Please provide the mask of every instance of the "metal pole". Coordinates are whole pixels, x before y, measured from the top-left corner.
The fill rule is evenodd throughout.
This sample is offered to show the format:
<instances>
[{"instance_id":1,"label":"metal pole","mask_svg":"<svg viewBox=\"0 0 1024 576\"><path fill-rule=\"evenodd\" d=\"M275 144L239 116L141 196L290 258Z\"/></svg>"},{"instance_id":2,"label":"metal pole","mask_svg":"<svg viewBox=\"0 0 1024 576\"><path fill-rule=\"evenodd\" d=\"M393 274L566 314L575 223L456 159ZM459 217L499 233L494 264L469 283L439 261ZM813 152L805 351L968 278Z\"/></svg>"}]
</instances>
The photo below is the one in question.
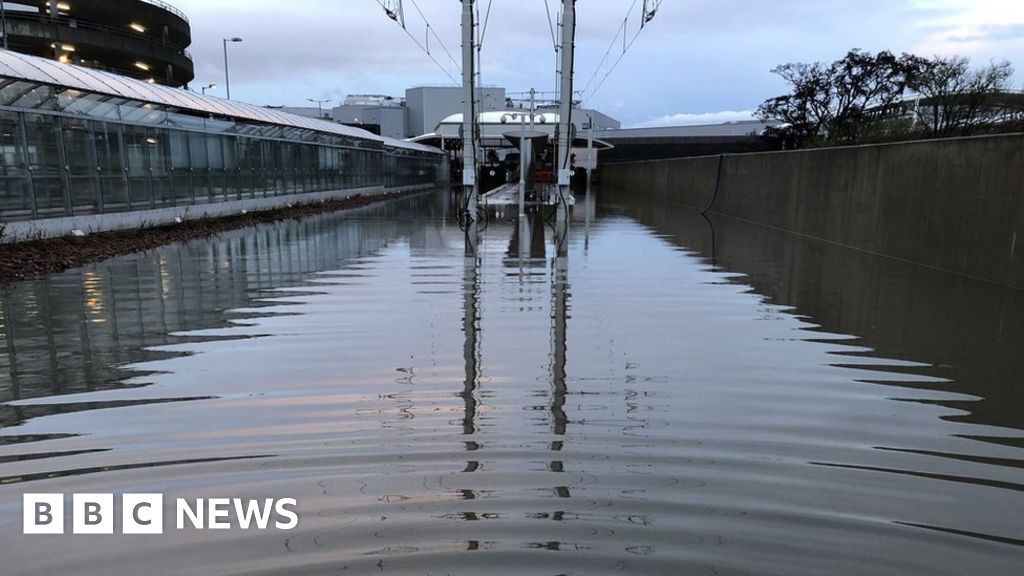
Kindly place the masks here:
<instances>
[{"instance_id":1,"label":"metal pole","mask_svg":"<svg viewBox=\"0 0 1024 576\"><path fill-rule=\"evenodd\" d=\"M9 47L7 29L6 11L4 2L0 1L0 26L2 26L3 42L3 49L8 51Z\"/></svg>"},{"instance_id":2,"label":"metal pole","mask_svg":"<svg viewBox=\"0 0 1024 576\"><path fill-rule=\"evenodd\" d=\"M319 113L318 119L324 119L323 110L322 104L326 102L330 102L330 99L319 99L307 98L307 101L314 102L318 104L318 115Z\"/></svg>"},{"instance_id":3,"label":"metal pole","mask_svg":"<svg viewBox=\"0 0 1024 576\"><path fill-rule=\"evenodd\" d=\"M534 165L535 153L533 149L533 138L527 140L523 146L525 152L521 159L525 161L527 157L529 161L524 172L524 201L525 199L525 193L527 189L532 190L536 194L536 190L535 179L533 175L535 169ZM531 134L535 131L535 89L531 88L530 93L530 105L529 109L530 129Z\"/></svg>"},{"instance_id":4,"label":"metal pole","mask_svg":"<svg viewBox=\"0 0 1024 576\"><path fill-rule=\"evenodd\" d=\"M474 70L475 66L474 41L474 0L462 0L463 11L462 16L463 79L464 116L463 129L463 181L464 191L468 196L467 208L469 212L469 218L475 221L477 217L478 193L476 175L476 123L474 101Z\"/></svg>"},{"instance_id":5,"label":"metal pole","mask_svg":"<svg viewBox=\"0 0 1024 576\"><path fill-rule=\"evenodd\" d=\"M51 0L48 2L49 10L49 20L53 23L54 27L53 33L55 39L59 39L61 35L57 23L59 15L58 0ZM59 40L53 44L54 48L53 55L54 60L60 61L62 44Z\"/></svg>"},{"instance_id":6,"label":"metal pole","mask_svg":"<svg viewBox=\"0 0 1024 576\"><path fill-rule=\"evenodd\" d=\"M230 86L229 69L228 54L227 47L228 39L223 39L223 50L224 58L225 76L226 96L229 101L231 98Z\"/></svg>"},{"instance_id":7,"label":"metal pole","mask_svg":"<svg viewBox=\"0 0 1024 576\"><path fill-rule=\"evenodd\" d=\"M535 128L535 121L534 117L535 113L535 96L536 92L534 88L530 88L530 129L532 132Z\"/></svg>"},{"instance_id":8,"label":"metal pole","mask_svg":"<svg viewBox=\"0 0 1024 576\"><path fill-rule=\"evenodd\" d=\"M589 112L587 112L588 122L588 139L586 171L586 184L588 196L590 191L592 172L592 167L596 167L596 159L593 146L593 115Z\"/></svg>"},{"instance_id":9,"label":"metal pole","mask_svg":"<svg viewBox=\"0 0 1024 576\"><path fill-rule=\"evenodd\" d=\"M571 197L569 160L571 152L571 121L573 89L574 43L576 13L575 4L576 0L563 0L561 60L560 115L559 124L557 179L559 194L557 212L559 221L568 218L567 200Z\"/></svg>"},{"instance_id":10,"label":"metal pole","mask_svg":"<svg viewBox=\"0 0 1024 576\"><path fill-rule=\"evenodd\" d=\"M591 166L596 166L596 158L593 147L593 118L592 114L588 113L589 130L588 131L588 146L586 170L586 202L584 206L585 210L585 238L584 247L586 251L589 247L590 215L590 211L596 207L596 202L592 190L592 177Z\"/></svg>"},{"instance_id":11,"label":"metal pole","mask_svg":"<svg viewBox=\"0 0 1024 576\"><path fill-rule=\"evenodd\" d=\"M226 95L227 99L231 100L230 89L229 65L228 58L228 51L227 46L229 42L233 43L242 42L244 39L237 37L223 39L224 63L225 73Z\"/></svg>"},{"instance_id":12,"label":"metal pole","mask_svg":"<svg viewBox=\"0 0 1024 576\"><path fill-rule=\"evenodd\" d=\"M518 206L519 210L519 219L521 222L525 220L525 205L526 183L526 161L527 139L525 136L525 115L520 114L520 131L522 135L520 138L520 167L519 190Z\"/></svg>"}]
</instances>

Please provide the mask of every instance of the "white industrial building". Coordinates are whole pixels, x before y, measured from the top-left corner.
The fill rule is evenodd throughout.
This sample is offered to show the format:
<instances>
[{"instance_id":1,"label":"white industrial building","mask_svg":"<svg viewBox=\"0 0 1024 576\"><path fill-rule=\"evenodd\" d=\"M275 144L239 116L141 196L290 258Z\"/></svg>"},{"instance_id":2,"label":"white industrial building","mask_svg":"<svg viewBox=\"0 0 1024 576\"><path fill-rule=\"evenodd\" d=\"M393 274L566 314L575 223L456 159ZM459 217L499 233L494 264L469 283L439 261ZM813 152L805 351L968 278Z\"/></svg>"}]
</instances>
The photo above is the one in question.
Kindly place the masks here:
<instances>
[{"instance_id":1,"label":"white industrial building","mask_svg":"<svg viewBox=\"0 0 1024 576\"><path fill-rule=\"evenodd\" d=\"M420 86L407 89L403 99L385 95L357 94L347 96L341 105L334 107L284 107L283 111L309 117L317 117L360 128L391 138L410 138L433 133L444 120L463 111L462 88L457 86ZM521 110L525 103L513 101L507 97L505 87L480 87L479 109L481 113L514 110ZM594 131L619 129L621 125L617 120L596 110L576 110L580 114L573 120L578 129L588 129L592 118ZM547 112L542 105L538 112Z\"/></svg>"}]
</instances>

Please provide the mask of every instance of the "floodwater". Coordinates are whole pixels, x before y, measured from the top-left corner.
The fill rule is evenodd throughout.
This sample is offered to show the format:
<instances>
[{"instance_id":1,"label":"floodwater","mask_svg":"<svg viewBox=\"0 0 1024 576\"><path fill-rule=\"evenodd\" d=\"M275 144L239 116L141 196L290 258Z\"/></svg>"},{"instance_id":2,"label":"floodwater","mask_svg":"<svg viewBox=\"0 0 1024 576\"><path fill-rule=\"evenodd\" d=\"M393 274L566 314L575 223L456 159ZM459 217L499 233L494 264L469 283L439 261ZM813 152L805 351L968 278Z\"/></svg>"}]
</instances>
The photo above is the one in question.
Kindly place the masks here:
<instances>
[{"instance_id":1,"label":"floodwater","mask_svg":"<svg viewBox=\"0 0 1024 576\"><path fill-rule=\"evenodd\" d=\"M0 289L0 565L3 574L533 574L1024 575L1024 293L725 219L705 220L689 211L629 198L604 197L578 206L564 245L542 219L522 231L506 214L493 214L474 255L469 257L447 193L416 196L348 213L268 225L119 259ZM164 535L22 535L22 494L75 493L163 493L166 519ZM299 524L294 530L176 530L175 498L296 498Z\"/></svg>"}]
</instances>

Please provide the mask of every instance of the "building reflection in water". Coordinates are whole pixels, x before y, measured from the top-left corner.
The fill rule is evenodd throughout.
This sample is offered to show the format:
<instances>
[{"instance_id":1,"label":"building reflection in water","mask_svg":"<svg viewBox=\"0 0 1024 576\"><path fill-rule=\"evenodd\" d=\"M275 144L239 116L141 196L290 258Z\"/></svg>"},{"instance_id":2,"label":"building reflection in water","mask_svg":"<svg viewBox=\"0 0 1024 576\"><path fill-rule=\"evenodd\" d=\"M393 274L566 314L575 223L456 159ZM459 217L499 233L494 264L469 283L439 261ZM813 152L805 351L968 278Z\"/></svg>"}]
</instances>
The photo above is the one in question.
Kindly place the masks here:
<instances>
[{"instance_id":1,"label":"building reflection in water","mask_svg":"<svg viewBox=\"0 0 1024 576\"><path fill-rule=\"evenodd\" d=\"M0 287L0 402L134 386L140 373L126 370L122 367L168 356L151 348L184 342L176 334L226 326L246 317L228 310L263 307L257 298L277 288L299 284L312 272L343 267L348 260L373 253L401 234L418 234L424 228L402 218L417 213L442 217L446 208L434 195L419 195L361 209L353 214L335 214L278 223L222 234L215 241L203 240L119 258L45 278ZM0 404L0 428L49 412L45 406L18 407Z\"/></svg>"}]
</instances>

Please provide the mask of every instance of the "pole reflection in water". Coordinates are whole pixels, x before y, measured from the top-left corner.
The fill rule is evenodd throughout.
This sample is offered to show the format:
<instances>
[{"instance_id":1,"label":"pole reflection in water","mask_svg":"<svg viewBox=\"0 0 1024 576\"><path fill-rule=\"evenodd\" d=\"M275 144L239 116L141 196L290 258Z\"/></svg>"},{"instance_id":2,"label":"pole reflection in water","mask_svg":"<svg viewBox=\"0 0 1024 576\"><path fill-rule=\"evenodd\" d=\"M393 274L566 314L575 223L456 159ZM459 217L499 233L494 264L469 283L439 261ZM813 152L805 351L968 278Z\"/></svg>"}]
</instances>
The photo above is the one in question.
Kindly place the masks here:
<instances>
[{"instance_id":1,"label":"pole reflection in water","mask_svg":"<svg viewBox=\"0 0 1024 576\"><path fill-rule=\"evenodd\" d=\"M557 453L563 450L568 423L568 418L564 409L568 390L566 369L567 357L567 333L569 288L568 267L568 229L567 220L559 219L554 232L555 254L552 265L551 284L551 349L550 358L552 391L551 396L551 410L554 438L550 444L551 450ZM565 473L565 463L555 455L549 466L550 472ZM560 498L568 498L572 497L569 486L561 485L555 487L555 494ZM565 513L563 509L552 514L552 520L563 520Z\"/></svg>"},{"instance_id":2,"label":"pole reflection in water","mask_svg":"<svg viewBox=\"0 0 1024 576\"><path fill-rule=\"evenodd\" d=\"M463 313L463 330L465 341L463 354L465 366L465 374L464 387L462 394L465 404L465 411L463 419L463 434L472 435L476 432L475 421L478 402L476 394L479 387L480 379L479 373L480 359L479 333L480 329L479 307L480 285L480 256L474 252L465 254L464 261L465 273L463 295L464 304Z\"/></svg>"}]
</instances>

